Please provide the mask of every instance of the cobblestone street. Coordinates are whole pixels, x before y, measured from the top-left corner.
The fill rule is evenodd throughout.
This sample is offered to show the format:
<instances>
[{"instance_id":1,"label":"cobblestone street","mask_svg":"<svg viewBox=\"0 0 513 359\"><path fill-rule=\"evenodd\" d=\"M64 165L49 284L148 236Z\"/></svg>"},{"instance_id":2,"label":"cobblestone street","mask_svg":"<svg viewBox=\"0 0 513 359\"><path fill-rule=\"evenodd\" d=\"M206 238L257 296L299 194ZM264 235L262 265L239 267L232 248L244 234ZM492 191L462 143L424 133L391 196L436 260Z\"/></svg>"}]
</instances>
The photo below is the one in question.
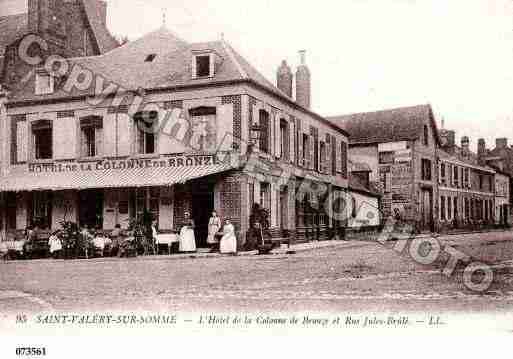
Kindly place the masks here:
<instances>
[{"instance_id":1,"label":"cobblestone street","mask_svg":"<svg viewBox=\"0 0 513 359\"><path fill-rule=\"evenodd\" d=\"M391 249L392 244L383 245L366 242L347 242L297 252L294 256L280 253L274 255L203 258L143 257L132 259L97 259L85 261L57 261L49 260L6 262L0 263L0 307L3 314L8 312L53 310L60 311L100 311L111 310L194 311L198 310L227 311L265 311L272 312L295 311L441 311L504 311L513 308L513 270L510 264L513 257L513 232L496 232L491 233L441 237L442 242L490 265L503 265L495 273L495 278L490 290L483 294L474 294L463 285L461 267L450 279L440 274L445 264L437 262L431 266L418 265L405 254L400 255Z\"/></svg>"}]
</instances>

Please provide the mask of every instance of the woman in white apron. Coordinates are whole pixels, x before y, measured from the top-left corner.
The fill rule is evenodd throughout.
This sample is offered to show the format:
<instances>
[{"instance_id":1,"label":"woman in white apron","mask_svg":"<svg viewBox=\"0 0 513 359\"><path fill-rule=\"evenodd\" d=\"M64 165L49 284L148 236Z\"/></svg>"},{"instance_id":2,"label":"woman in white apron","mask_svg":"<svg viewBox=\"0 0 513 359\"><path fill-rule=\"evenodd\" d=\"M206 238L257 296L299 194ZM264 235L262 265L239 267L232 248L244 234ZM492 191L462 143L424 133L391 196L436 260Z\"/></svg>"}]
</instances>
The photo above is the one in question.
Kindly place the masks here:
<instances>
[{"instance_id":1,"label":"woman in white apron","mask_svg":"<svg viewBox=\"0 0 513 359\"><path fill-rule=\"evenodd\" d=\"M179 247L179 251L188 253L191 252L196 252L196 247L194 231L194 226L195 228L194 222L190 217L190 213L185 211L185 220L184 225L181 229L180 234Z\"/></svg>"},{"instance_id":2,"label":"woman in white apron","mask_svg":"<svg viewBox=\"0 0 513 359\"><path fill-rule=\"evenodd\" d=\"M224 226L223 231L223 236L220 243L220 252L223 254L231 254L235 255L237 252L237 240L235 234L235 229L232 223L227 219Z\"/></svg>"},{"instance_id":3,"label":"woman in white apron","mask_svg":"<svg viewBox=\"0 0 513 359\"><path fill-rule=\"evenodd\" d=\"M221 219L217 216L217 212L213 210L212 215L212 216L209 221L208 230L207 245L211 248L211 252L215 251L217 246L219 243L218 239L216 238L216 234L220 231L222 223L221 224Z\"/></svg>"}]
</instances>

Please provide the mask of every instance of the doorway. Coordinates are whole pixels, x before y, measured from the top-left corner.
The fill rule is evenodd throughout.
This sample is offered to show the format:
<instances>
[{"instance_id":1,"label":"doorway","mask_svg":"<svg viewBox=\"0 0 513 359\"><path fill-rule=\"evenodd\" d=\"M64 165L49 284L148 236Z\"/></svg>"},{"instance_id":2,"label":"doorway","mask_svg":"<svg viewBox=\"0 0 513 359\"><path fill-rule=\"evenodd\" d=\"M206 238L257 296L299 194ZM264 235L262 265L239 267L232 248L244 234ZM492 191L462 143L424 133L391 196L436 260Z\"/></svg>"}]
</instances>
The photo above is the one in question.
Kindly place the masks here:
<instances>
[{"instance_id":1,"label":"doorway","mask_svg":"<svg viewBox=\"0 0 513 359\"><path fill-rule=\"evenodd\" d=\"M86 225L90 228L103 228L103 211L104 195L103 190L85 190L79 192L79 225L83 227Z\"/></svg>"},{"instance_id":2,"label":"doorway","mask_svg":"<svg viewBox=\"0 0 513 359\"><path fill-rule=\"evenodd\" d=\"M207 248L208 225L211 214L214 209L214 183L207 180L199 180L192 183L192 211L191 215L195 225L195 235L196 243L199 248Z\"/></svg>"},{"instance_id":3,"label":"doorway","mask_svg":"<svg viewBox=\"0 0 513 359\"><path fill-rule=\"evenodd\" d=\"M280 225L281 229L288 229L288 187L285 186L281 188L280 195L280 199L278 209L279 207L279 215Z\"/></svg>"},{"instance_id":4,"label":"doorway","mask_svg":"<svg viewBox=\"0 0 513 359\"><path fill-rule=\"evenodd\" d=\"M422 226L421 231L433 231L433 214L432 210L433 206L432 207L433 195L431 189L422 189L421 194L421 214Z\"/></svg>"}]
</instances>

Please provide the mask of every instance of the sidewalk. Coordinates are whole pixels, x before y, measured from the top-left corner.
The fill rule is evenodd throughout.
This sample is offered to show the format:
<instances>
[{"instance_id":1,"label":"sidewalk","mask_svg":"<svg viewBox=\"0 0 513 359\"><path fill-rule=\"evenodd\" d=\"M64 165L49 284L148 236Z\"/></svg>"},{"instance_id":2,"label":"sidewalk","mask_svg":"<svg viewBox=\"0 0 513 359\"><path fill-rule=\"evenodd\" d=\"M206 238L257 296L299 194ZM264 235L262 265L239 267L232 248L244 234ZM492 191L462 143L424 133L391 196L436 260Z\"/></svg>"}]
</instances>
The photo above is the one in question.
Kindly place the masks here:
<instances>
[{"instance_id":1,"label":"sidewalk","mask_svg":"<svg viewBox=\"0 0 513 359\"><path fill-rule=\"evenodd\" d=\"M282 244L280 248L276 248L269 253L268 256L286 255L291 252L294 253L299 253L317 249L340 247L350 248L359 247L363 247L371 245L375 243L370 241L350 241L333 240L329 241L317 241L290 245L290 249L286 244ZM217 252L211 253L206 249L199 249L199 251L195 253L183 253L167 255L160 255L140 256L132 259L139 260L157 260L197 259L230 257L228 255L224 255ZM236 257L244 257L257 256L259 251L255 251L243 252L239 252ZM118 260L121 258L113 257L115 258L104 257L85 260L83 261L101 261Z\"/></svg>"}]
</instances>

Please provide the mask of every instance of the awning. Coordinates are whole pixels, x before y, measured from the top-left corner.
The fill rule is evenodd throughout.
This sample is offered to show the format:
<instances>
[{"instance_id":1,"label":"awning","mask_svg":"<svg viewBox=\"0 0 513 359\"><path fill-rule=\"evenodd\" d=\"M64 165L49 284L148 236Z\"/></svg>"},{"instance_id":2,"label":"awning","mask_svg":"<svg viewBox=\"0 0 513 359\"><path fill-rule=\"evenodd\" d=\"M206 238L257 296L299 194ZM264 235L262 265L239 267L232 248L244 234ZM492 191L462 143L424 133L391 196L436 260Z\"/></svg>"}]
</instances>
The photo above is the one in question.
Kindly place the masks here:
<instances>
[{"instance_id":1,"label":"awning","mask_svg":"<svg viewBox=\"0 0 513 359\"><path fill-rule=\"evenodd\" d=\"M41 167L36 170L12 172L0 179L0 191L7 192L35 191L46 190L77 190L101 188L123 188L168 186L207 176L224 172L236 168L233 164L222 163L209 165L172 167L166 166L150 166L134 168L117 168L99 169L95 166L89 168L79 164L74 167L66 167L63 171L61 167L55 167L41 171Z\"/></svg>"}]
</instances>

